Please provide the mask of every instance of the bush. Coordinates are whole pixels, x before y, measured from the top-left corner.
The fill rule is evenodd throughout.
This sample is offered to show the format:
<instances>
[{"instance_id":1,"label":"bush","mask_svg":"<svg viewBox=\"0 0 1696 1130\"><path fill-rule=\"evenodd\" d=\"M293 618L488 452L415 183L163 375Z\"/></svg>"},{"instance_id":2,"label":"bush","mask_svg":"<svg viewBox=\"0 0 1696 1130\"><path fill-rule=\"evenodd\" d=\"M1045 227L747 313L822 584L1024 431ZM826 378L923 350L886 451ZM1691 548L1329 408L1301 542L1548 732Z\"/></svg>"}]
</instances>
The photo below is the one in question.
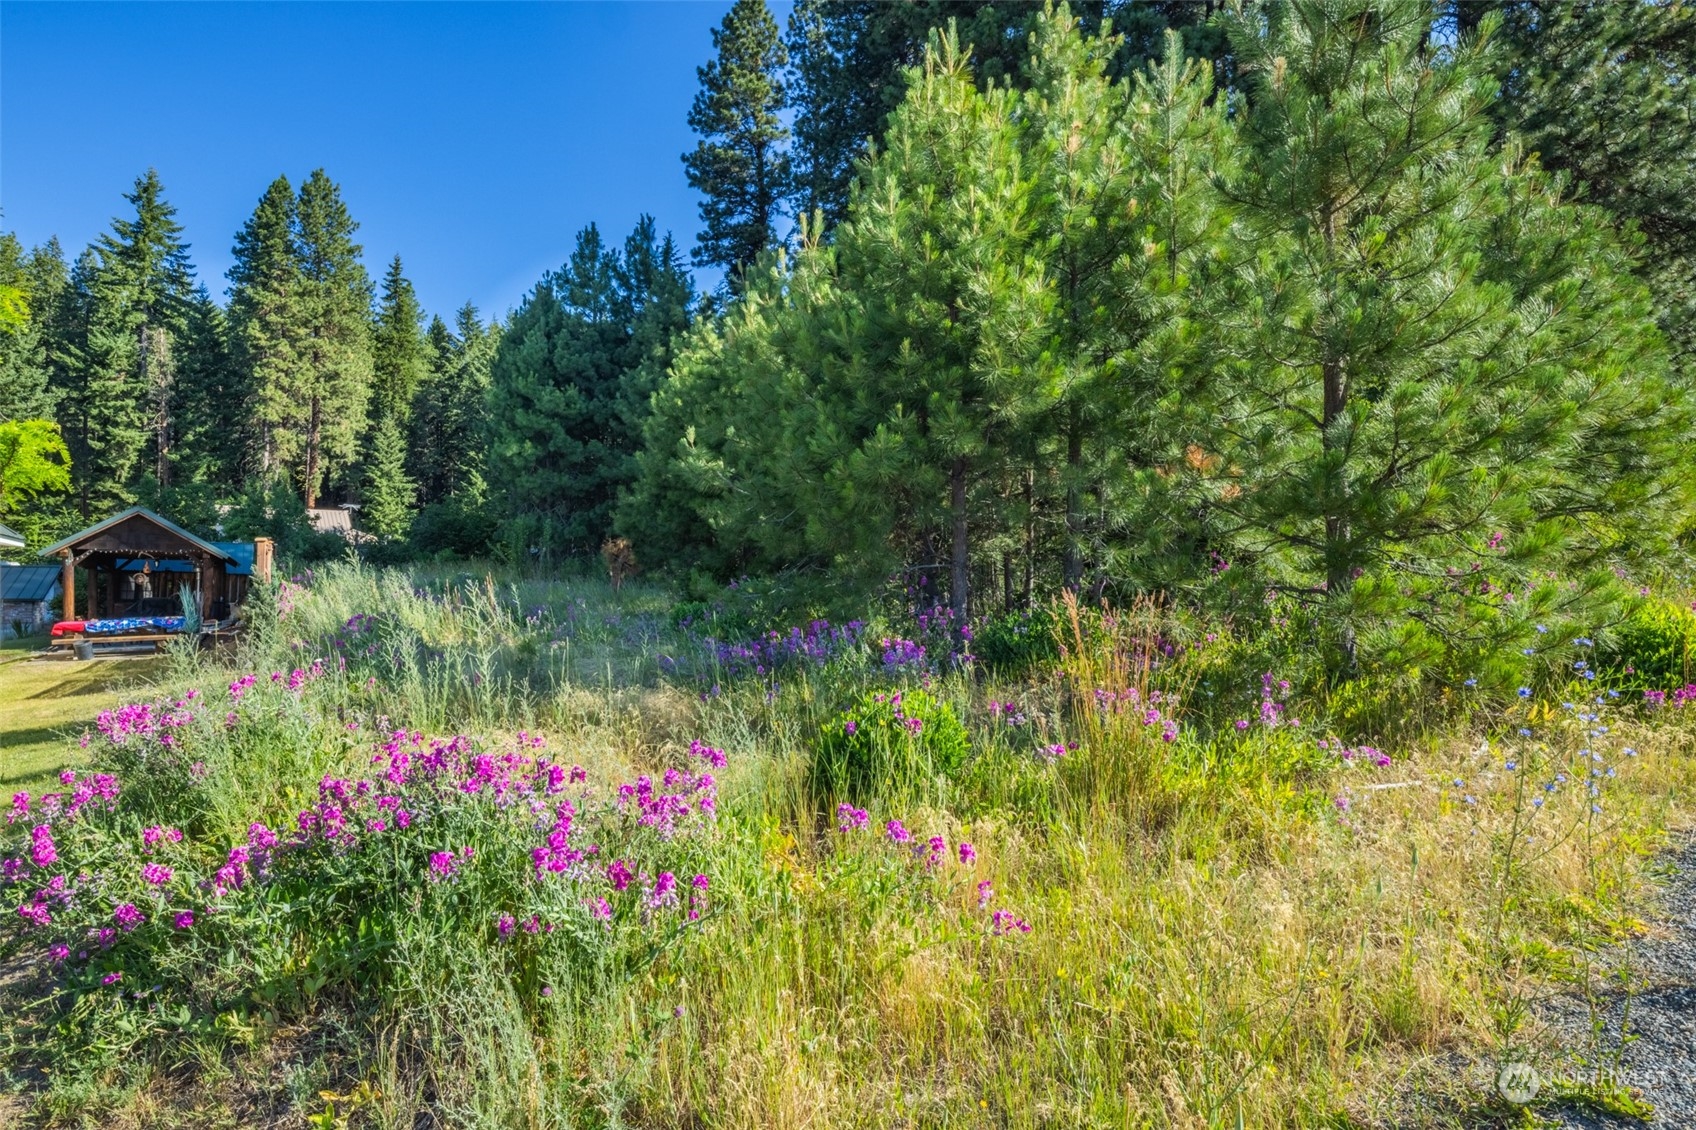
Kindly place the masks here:
<instances>
[{"instance_id":1,"label":"bush","mask_svg":"<svg viewBox=\"0 0 1696 1130\"><path fill-rule=\"evenodd\" d=\"M972 649L978 666L998 676L1016 678L1036 668L1056 662L1059 656L1054 609L1046 608L1006 613L987 621L977 632L972 642Z\"/></svg>"},{"instance_id":2,"label":"bush","mask_svg":"<svg viewBox=\"0 0 1696 1130\"><path fill-rule=\"evenodd\" d=\"M1610 685L1623 688L1667 690L1688 685L1693 673L1692 659L1696 657L1696 613L1669 600L1641 600L1598 652L1599 665L1610 677Z\"/></svg>"},{"instance_id":3,"label":"bush","mask_svg":"<svg viewBox=\"0 0 1696 1130\"><path fill-rule=\"evenodd\" d=\"M865 695L856 707L843 711L825 724L813 752L812 775L816 799L862 801L876 797L909 797L940 792L966 762L970 747L967 732L951 708L923 691L900 691Z\"/></svg>"},{"instance_id":4,"label":"bush","mask_svg":"<svg viewBox=\"0 0 1696 1130\"><path fill-rule=\"evenodd\" d=\"M460 501L452 499L444 502L428 505L419 512L412 525L411 540L421 554L434 557L452 555L461 558L477 558L489 553L498 529L498 522L481 507L463 505Z\"/></svg>"}]
</instances>

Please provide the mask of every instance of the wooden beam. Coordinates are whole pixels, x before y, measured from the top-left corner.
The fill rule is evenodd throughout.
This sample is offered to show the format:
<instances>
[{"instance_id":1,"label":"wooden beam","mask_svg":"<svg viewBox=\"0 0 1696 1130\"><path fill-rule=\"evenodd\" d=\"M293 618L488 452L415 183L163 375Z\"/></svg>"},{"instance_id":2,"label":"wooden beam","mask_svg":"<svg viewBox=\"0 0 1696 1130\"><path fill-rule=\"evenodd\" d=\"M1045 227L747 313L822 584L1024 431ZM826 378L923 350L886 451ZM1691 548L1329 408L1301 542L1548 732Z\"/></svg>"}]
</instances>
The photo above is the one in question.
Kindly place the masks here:
<instances>
[{"instance_id":1,"label":"wooden beam","mask_svg":"<svg viewBox=\"0 0 1696 1130\"><path fill-rule=\"evenodd\" d=\"M66 620L76 620L75 605L75 565L68 550L62 557L62 566L61 579L63 599L63 613Z\"/></svg>"}]
</instances>

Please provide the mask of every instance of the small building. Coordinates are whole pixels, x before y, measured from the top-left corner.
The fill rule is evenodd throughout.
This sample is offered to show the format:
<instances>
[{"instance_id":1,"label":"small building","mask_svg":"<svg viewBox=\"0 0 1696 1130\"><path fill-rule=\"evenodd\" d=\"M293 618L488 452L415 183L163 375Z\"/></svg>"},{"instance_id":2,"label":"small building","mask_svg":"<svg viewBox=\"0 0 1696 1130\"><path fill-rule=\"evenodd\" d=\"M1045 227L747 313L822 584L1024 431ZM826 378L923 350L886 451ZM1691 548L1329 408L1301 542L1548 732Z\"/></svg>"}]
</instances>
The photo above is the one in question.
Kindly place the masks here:
<instances>
[{"instance_id":1,"label":"small building","mask_svg":"<svg viewBox=\"0 0 1696 1130\"><path fill-rule=\"evenodd\" d=\"M61 583L60 568L54 565L20 565L0 561L0 634L27 634L41 631L52 623L51 603L58 595Z\"/></svg>"},{"instance_id":2,"label":"small building","mask_svg":"<svg viewBox=\"0 0 1696 1130\"><path fill-rule=\"evenodd\" d=\"M203 622L228 620L245 599L251 575L269 579L272 562L272 544L269 538L243 543L207 541L143 507L133 507L43 549L41 556L60 558L60 582L64 596L64 620L78 620L77 570L83 570L87 579L82 603L89 619L129 617L168 617L182 614L184 589L192 597Z\"/></svg>"}]
</instances>

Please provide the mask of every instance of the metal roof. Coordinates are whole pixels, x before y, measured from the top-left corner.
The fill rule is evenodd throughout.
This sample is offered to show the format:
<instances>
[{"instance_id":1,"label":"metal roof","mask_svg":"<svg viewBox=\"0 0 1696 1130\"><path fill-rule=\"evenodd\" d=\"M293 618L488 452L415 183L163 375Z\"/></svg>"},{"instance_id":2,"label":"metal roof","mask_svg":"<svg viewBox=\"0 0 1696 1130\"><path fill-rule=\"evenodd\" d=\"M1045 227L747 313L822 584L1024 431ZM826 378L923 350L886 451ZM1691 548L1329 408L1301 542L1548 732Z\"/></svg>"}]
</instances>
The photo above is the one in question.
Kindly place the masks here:
<instances>
[{"instance_id":1,"label":"metal roof","mask_svg":"<svg viewBox=\"0 0 1696 1130\"><path fill-rule=\"evenodd\" d=\"M213 543L204 540L144 507L135 506L68 537L42 550L40 556L51 556L70 548L87 538L132 517L141 516L189 542L195 547L227 562L232 560L230 554Z\"/></svg>"},{"instance_id":2,"label":"metal roof","mask_svg":"<svg viewBox=\"0 0 1696 1130\"><path fill-rule=\"evenodd\" d=\"M223 551L229 559L225 566L226 575L246 576L251 575L255 554L254 542L212 542L211 544ZM189 573L193 571L192 563L184 560L135 558L118 558L114 566L117 570L123 572L140 572L149 566L151 572L172 572Z\"/></svg>"},{"instance_id":3,"label":"metal roof","mask_svg":"<svg viewBox=\"0 0 1696 1130\"><path fill-rule=\"evenodd\" d=\"M23 566L0 562L0 602L38 602L50 599L57 590L61 577L61 568L56 565L31 565Z\"/></svg>"},{"instance_id":4,"label":"metal roof","mask_svg":"<svg viewBox=\"0 0 1696 1130\"><path fill-rule=\"evenodd\" d=\"M0 524L0 547L7 548L23 548L26 544L24 537L3 524Z\"/></svg>"}]
</instances>

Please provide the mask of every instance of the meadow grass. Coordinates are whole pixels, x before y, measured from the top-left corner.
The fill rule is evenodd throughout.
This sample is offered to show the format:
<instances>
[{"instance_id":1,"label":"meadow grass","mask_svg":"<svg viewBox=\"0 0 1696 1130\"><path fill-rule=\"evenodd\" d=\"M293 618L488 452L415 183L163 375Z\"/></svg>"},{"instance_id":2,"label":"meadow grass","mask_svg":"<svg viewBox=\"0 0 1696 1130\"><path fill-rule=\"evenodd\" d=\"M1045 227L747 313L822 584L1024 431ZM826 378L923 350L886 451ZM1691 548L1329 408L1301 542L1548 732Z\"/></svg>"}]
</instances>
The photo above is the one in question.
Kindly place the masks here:
<instances>
[{"instance_id":1,"label":"meadow grass","mask_svg":"<svg viewBox=\"0 0 1696 1130\"><path fill-rule=\"evenodd\" d=\"M19 789L38 791L64 768L81 764L85 758L80 748L66 737L78 735L100 711L116 705L136 689L149 683L161 665L152 658L105 659L82 663L36 659L44 641L39 637L13 638L0 645L0 789L8 795Z\"/></svg>"},{"instance_id":2,"label":"meadow grass","mask_svg":"<svg viewBox=\"0 0 1696 1130\"><path fill-rule=\"evenodd\" d=\"M1155 610L1067 619L1060 660L999 680L879 662L878 632L830 657L731 678L713 648L672 625L662 588L334 567L311 579L274 625L261 620L238 667L183 652L160 684L208 703L166 748L131 737L95 749L125 788L107 833L86 841L115 876L143 822L173 818L187 834L176 869L208 876L252 820L285 830L296 812L325 812L323 784L374 775L372 753L394 729L475 736L478 750L511 751L505 783L539 780L547 762L583 770L578 822L643 873L623 894L578 864L552 878L528 863L546 821L486 800L485 774L400 794L425 814L409 832L363 830L333 846L305 838L188 931L127 934L80 971L58 973L23 936L0 999L6 1077L41 1124L483 1126L1146 1126L1465 1125L1521 1119L1486 1087L1496 1063L1524 1058L1557 1075L1572 1067L1534 1021L1539 997L1589 985L1590 954L1643 928L1650 856L1688 822L1694 716L1572 687L1479 720L1448 708L1402 724L1403 739L1385 752L1329 733L1323 701L1275 703L1242 731L1190 705L1196 671L1154 658ZM866 698L923 688L965 722L972 754L947 778L860 781L852 795L825 795L813 760L826 730L864 719ZM698 812L656 835L609 799L616 788L724 751L715 821ZM711 881L693 918L649 881L664 868ZM604 923L584 908L599 891L617 908ZM224 689L244 669L260 677L242 696ZM94 974L122 965L127 980L102 990ZM911 832L914 844L893 843L888 820Z\"/></svg>"}]
</instances>

